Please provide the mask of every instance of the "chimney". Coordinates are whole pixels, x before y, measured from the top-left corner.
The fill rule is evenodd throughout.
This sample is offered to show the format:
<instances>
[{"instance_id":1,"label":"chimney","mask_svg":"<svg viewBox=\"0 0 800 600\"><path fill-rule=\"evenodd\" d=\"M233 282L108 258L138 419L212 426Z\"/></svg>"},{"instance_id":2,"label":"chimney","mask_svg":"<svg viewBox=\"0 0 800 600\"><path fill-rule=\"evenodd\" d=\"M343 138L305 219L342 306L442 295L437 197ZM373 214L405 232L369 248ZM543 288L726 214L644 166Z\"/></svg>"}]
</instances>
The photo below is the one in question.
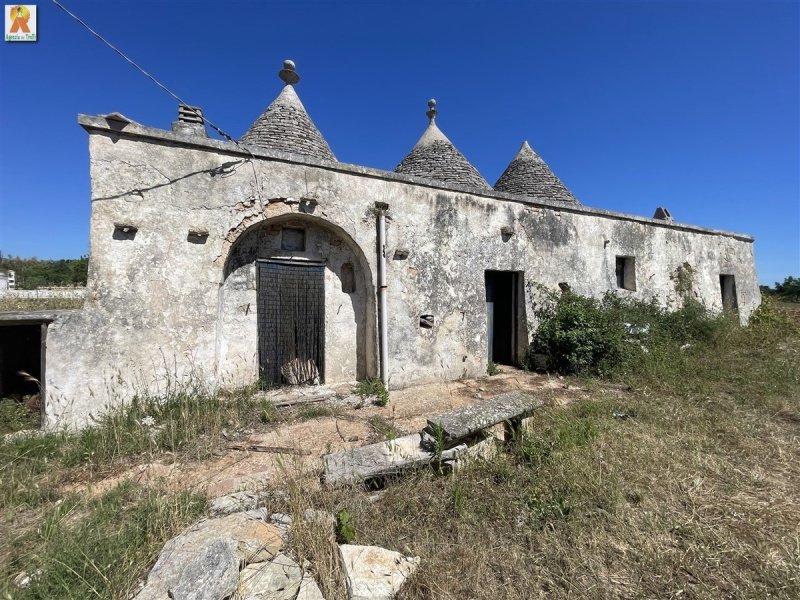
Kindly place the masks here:
<instances>
[{"instance_id":1,"label":"chimney","mask_svg":"<svg viewBox=\"0 0 800 600\"><path fill-rule=\"evenodd\" d=\"M180 104L178 110L178 120L172 123L172 132L188 136L198 136L207 137L202 110L198 107L194 107L182 104Z\"/></svg>"}]
</instances>

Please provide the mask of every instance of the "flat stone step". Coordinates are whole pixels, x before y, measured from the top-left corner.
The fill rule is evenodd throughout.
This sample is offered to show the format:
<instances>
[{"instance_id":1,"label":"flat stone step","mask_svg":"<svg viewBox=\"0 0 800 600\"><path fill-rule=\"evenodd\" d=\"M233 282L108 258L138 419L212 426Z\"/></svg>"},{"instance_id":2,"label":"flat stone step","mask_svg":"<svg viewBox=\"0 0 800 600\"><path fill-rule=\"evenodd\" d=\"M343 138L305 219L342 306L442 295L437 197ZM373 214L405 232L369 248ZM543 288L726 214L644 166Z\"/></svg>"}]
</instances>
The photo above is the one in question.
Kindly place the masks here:
<instances>
[{"instance_id":1,"label":"flat stone step","mask_svg":"<svg viewBox=\"0 0 800 600\"><path fill-rule=\"evenodd\" d=\"M378 443L329 454L323 457L325 482L330 485L354 482L361 482L391 475L423 466L440 459L444 461L454 459L466 450L466 446L454 448L439 455L424 449L421 445L422 436L419 432L410 435Z\"/></svg>"},{"instance_id":2,"label":"flat stone step","mask_svg":"<svg viewBox=\"0 0 800 600\"><path fill-rule=\"evenodd\" d=\"M471 405L449 411L427 419L427 426L423 433L425 440L424 445L430 447L431 439L436 440L437 430L441 431L445 447L449 447L461 440L499 423L525 417L543 405L543 401L532 394L527 392L514 391L501 394L493 398L477 402Z\"/></svg>"}]
</instances>

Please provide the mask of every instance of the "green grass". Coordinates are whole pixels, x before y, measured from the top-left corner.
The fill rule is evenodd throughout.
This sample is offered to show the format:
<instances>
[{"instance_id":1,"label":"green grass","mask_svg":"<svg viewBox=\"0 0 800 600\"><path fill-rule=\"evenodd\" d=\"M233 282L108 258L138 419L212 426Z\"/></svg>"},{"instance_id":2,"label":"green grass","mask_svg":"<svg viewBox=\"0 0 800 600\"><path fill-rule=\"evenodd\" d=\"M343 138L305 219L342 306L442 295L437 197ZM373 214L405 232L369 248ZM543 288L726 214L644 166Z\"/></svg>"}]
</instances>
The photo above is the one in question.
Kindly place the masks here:
<instances>
[{"instance_id":1,"label":"green grass","mask_svg":"<svg viewBox=\"0 0 800 600\"><path fill-rule=\"evenodd\" d=\"M202 514L206 506L205 498L186 492L171 494L125 482L100 497L86 500L76 495L65 496L59 504L48 507L40 516L40 526L17 533L14 517L7 519L2 528L6 540L0 587L0 594L20 600L60 598L126 598L135 588L137 580L152 562L165 542ZM12 588L9 582L20 571L41 574L33 577L31 585L23 590Z\"/></svg>"},{"instance_id":2,"label":"green grass","mask_svg":"<svg viewBox=\"0 0 800 600\"><path fill-rule=\"evenodd\" d=\"M25 403L13 398L0 398L0 435L6 434L22 430L34 429L38 429L40 419L38 411L32 410Z\"/></svg>"},{"instance_id":3,"label":"green grass","mask_svg":"<svg viewBox=\"0 0 800 600\"><path fill-rule=\"evenodd\" d=\"M381 380L377 378L368 378L358 382L352 391L357 394L363 398L373 397L375 404L382 407L387 405L389 401L389 393Z\"/></svg>"},{"instance_id":4,"label":"green grass","mask_svg":"<svg viewBox=\"0 0 800 600\"><path fill-rule=\"evenodd\" d=\"M474 460L445 476L436 468L392 480L378 498L361 488L321 489L287 473L270 495L271 510L293 513L297 523L290 538L290 549L298 560L309 559L328 598L344 597L338 553L331 529L303 516L307 507L339 515L335 533L353 543L381 546L422 558L420 569L399 593L398 600L437 598L800 598L800 452L800 338L797 327L766 303L743 329L730 320L682 313L653 317L649 339L639 339L651 351L619 354L620 361L568 378L571 403L561 406L565 392L559 388L539 391L546 404L495 458ZM277 422L329 415L328 408L311 405L284 414L246 392L213 396L187 392L156 400L137 400L81 434L56 433L0 444L0 598L125 598L149 567L164 541L203 513L204 500L188 493L170 494L128 482L99 497L65 492L140 463L171 458L203 460L220 447L220 434ZM28 590L12 589L10 581L19 571L43 572ZM368 422L377 435L392 435L392 422L376 418ZM615 411L636 416L615 419Z\"/></svg>"},{"instance_id":5,"label":"green grass","mask_svg":"<svg viewBox=\"0 0 800 600\"><path fill-rule=\"evenodd\" d=\"M369 417L367 421L369 426L376 436L382 440L390 440L402 436L401 432L396 428L392 422L379 415L374 415Z\"/></svg>"},{"instance_id":6,"label":"green grass","mask_svg":"<svg viewBox=\"0 0 800 600\"><path fill-rule=\"evenodd\" d=\"M421 568L397 597L402 600L430 598L786 598L800 598L800 505L796 491L800 485L800 338L795 327L767 307L754 316L754 325L743 329L725 320L714 323L709 334L697 335L691 349L663 342L661 353L646 359L647 363L605 376L568 379L585 396L566 406L549 405L535 413L529 428L519 433L504 452L489 460L476 460L451 475L442 476L434 469L391 481L377 502L358 489L328 490L306 494L298 503L350 515L356 544L378 545L421 557ZM615 410L635 416L626 419L614 418Z\"/></svg>"}]
</instances>

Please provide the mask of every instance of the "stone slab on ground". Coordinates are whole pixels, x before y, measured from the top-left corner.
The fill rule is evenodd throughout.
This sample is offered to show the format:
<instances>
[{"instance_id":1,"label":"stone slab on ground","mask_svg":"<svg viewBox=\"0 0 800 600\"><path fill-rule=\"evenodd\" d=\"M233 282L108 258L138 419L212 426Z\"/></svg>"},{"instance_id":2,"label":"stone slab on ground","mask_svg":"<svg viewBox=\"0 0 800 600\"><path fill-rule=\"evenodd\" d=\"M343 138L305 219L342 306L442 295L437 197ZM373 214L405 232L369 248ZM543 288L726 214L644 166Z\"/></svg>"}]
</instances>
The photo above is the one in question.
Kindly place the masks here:
<instances>
[{"instance_id":1,"label":"stone slab on ground","mask_svg":"<svg viewBox=\"0 0 800 600\"><path fill-rule=\"evenodd\" d=\"M408 557L396 552L374 546L342 545L339 547L345 574L349 600L393 600L407 578L415 572L419 565L420 557Z\"/></svg>"},{"instance_id":2,"label":"stone slab on ground","mask_svg":"<svg viewBox=\"0 0 800 600\"><path fill-rule=\"evenodd\" d=\"M238 597L244 600L295 600L303 579L303 572L300 566L284 554L278 554L272 561L268 562L248 565L241 571Z\"/></svg>"},{"instance_id":3,"label":"stone slab on ground","mask_svg":"<svg viewBox=\"0 0 800 600\"><path fill-rule=\"evenodd\" d=\"M527 416L534 410L542 406L543 401L528 393L519 391L511 391L487 400L481 401L428 418L426 432L431 438L435 438L437 429L441 429L446 447L450 446L459 440L466 438L498 423Z\"/></svg>"},{"instance_id":4,"label":"stone slab on ground","mask_svg":"<svg viewBox=\"0 0 800 600\"><path fill-rule=\"evenodd\" d=\"M421 447L421 436L418 432L407 436L344 451L325 455L323 459L325 472L324 477L326 483L331 484L360 481L393 473L399 473L415 466L426 464L432 460L432 454Z\"/></svg>"}]
</instances>

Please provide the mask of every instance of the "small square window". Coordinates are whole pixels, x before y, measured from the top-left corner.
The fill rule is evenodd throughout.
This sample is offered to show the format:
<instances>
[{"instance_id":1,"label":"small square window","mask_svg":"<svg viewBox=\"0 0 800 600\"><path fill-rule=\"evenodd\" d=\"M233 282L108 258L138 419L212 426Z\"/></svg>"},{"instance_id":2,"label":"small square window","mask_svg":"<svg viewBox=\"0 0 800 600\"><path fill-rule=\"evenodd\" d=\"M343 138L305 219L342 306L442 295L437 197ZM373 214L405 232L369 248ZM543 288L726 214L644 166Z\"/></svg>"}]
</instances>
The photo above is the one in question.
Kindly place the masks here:
<instances>
[{"instance_id":1,"label":"small square window","mask_svg":"<svg viewBox=\"0 0 800 600\"><path fill-rule=\"evenodd\" d=\"M616 256L616 285L618 289L624 289L632 291L636 291L635 261L635 257L629 256Z\"/></svg>"},{"instance_id":2,"label":"small square window","mask_svg":"<svg viewBox=\"0 0 800 600\"><path fill-rule=\"evenodd\" d=\"M289 251L305 251L305 230L298 228L283 228L281 234L281 249Z\"/></svg>"}]
</instances>

